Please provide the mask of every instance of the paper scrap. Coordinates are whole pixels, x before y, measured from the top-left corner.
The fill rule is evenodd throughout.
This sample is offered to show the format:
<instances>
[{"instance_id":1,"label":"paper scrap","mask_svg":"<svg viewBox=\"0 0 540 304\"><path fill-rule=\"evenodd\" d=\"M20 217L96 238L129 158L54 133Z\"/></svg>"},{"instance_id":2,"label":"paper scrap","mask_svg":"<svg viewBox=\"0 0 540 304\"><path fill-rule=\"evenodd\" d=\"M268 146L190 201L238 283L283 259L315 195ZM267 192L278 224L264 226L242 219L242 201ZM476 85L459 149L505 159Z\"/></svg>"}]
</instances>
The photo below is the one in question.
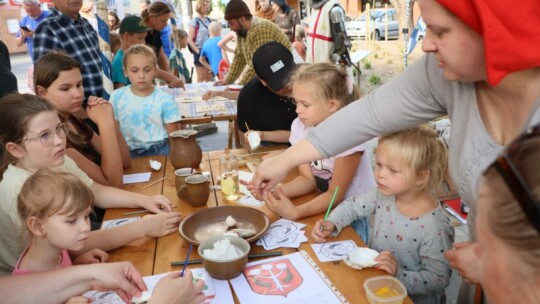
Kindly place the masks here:
<instances>
[{"instance_id":1,"label":"paper scrap","mask_svg":"<svg viewBox=\"0 0 540 304\"><path fill-rule=\"evenodd\" d=\"M151 176L151 172L144 172L146 173L128 174L123 176L123 182L124 184L137 183L145 182L149 181Z\"/></svg>"},{"instance_id":2,"label":"paper scrap","mask_svg":"<svg viewBox=\"0 0 540 304\"><path fill-rule=\"evenodd\" d=\"M350 252L354 251L357 247L355 243L351 240L346 240L344 241L339 241L322 243L312 244L311 245L312 248L321 262L335 261L342 260L346 258Z\"/></svg>"},{"instance_id":3,"label":"paper scrap","mask_svg":"<svg viewBox=\"0 0 540 304\"><path fill-rule=\"evenodd\" d=\"M237 202L240 204L257 207L260 207L264 205L265 203L264 201L258 200L250 194L249 194L241 197Z\"/></svg>"},{"instance_id":4,"label":"paper scrap","mask_svg":"<svg viewBox=\"0 0 540 304\"><path fill-rule=\"evenodd\" d=\"M127 218L123 218L111 220L103 221L101 229L108 229L114 227L120 226L128 223L136 221L140 219L140 217L131 217Z\"/></svg>"}]
</instances>

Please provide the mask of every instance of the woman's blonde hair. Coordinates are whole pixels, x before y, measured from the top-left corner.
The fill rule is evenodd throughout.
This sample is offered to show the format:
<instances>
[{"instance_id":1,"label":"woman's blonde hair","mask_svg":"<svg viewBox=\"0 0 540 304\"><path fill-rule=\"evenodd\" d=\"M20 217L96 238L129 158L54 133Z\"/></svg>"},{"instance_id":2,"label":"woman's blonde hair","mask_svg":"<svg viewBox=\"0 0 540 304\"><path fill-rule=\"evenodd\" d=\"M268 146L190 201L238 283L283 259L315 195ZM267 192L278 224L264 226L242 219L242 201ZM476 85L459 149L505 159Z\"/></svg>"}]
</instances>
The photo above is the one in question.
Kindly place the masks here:
<instances>
[{"instance_id":1,"label":"woman's blonde hair","mask_svg":"<svg viewBox=\"0 0 540 304\"><path fill-rule=\"evenodd\" d=\"M427 174L426 182L418 187L418 192L433 193L441 184L446 176L448 159L448 154L446 144L439 138L437 133L434 129L427 125L422 125L417 127L385 135L380 137L378 145L376 149L376 153L384 150L387 154L389 158L401 160L408 168L409 176L405 177L411 181L420 178L423 174Z\"/></svg>"},{"instance_id":2,"label":"woman's blonde hair","mask_svg":"<svg viewBox=\"0 0 540 304\"><path fill-rule=\"evenodd\" d=\"M196 1L195 10L196 12L201 15L206 15L210 12L209 11L205 12L202 11L203 6L205 3L209 3L210 5L210 1L208 0L198 0Z\"/></svg>"},{"instance_id":3,"label":"woman's blonde hair","mask_svg":"<svg viewBox=\"0 0 540 304\"><path fill-rule=\"evenodd\" d=\"M162 2L153 2L145 9L141 12L141 17L145 23L148 22L148 18L153 17L159 16L164 14L171 13L171 11L170 7L166 4Z\"/></svg>"},{"instance_id":4,"label":"woman's blonde hair","mask_svg":"<svg viewBox=\"0 0 540 304\"><path fill-rule=\"evenodd\" d=\"M527 264L533 267L537 270L540 269L540 232L536 230L529 220L518 202L511 191L516 191L509 188L495 167L491 166L484 173L482 183L489 191L490 205L484 210L487 210L486 221L489 228L500 240L512 249L515 254ZM516 148L512 150L510 157L515 167L530 190L537 204L540 200L540 172L539 168L540 160L540 137L537 136L522 143L518 143Z\"/></svg>"},{"instance_id":5,"label":"woman's blonde hair","mask_svg":"<svg viewBox=\"0 0 540 304\"><path fill-rule=\"evenodd\" d=\"M322 101L326 104L329 100L334 99L341 103L341 107L342 107L359 98L359 91L354 89L353 89L352 93L349 93L349 85L353 85L349 81L347 74L345 71L328 62L318 63L308 65L301 65L290 78L290 82L296 84L309 85L313 96L318 100Z\"/></svg>"},{"instance_id":6,"label":"woman's blonde hair","mask_svg":"<svg viewBox=\"0 0 540 304\"><path fill-rule=\"evenodd\" d=\"M24 223L31 217L36 217L40 219L46 218L55 214L79 214L94 204L94 197L90 188L82 182L79 178L72 174L51 169L41 169L29 177L23 185L18 196L18 202L17 209L22 223Z\"/></svg>"},{"instance_id":7,"label":"woman's blonde hair","mask_svg":"<svg viewBox=\"0 0 540 304\"><path fill-rule=\"evenodd\" d=\"M148 46L144 44L135 44L128 48L124 54L123 61L123 67L127 69L127 62L130 56L133 55L142 55L149 56L152 60L154 65L157 65L157 58L155 53L153 49Z\"/></svg>"}]
</instances>

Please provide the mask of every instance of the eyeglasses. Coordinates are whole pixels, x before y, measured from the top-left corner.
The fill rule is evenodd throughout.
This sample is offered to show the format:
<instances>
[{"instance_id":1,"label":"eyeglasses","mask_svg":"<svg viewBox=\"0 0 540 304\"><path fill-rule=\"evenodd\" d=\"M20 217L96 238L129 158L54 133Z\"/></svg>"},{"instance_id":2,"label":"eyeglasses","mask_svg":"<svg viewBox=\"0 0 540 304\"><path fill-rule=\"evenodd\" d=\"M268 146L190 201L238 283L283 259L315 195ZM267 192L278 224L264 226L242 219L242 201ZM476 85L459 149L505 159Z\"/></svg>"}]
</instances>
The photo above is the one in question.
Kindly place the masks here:
<instances>
[{"instance_id":1,"label":"eyeglasses","mask_svg":"<svg viewBox=\"0 0 540 304\"><path fill-rule=\"evenodd\" d=\"M540 144L540 123L528 129L509 145L495 161L492 165L499 173L509 188L525 214L529 221L536 229L540 234L540 202L535 196L525 180L512 160L520 159L522 153L529 147ZM536 139L535 143L532 143L533 139ZM530 164L534 166L536 164Z\"/></svg>"},{"instance_id":2,"label":"eyeglasses","mask_svg":"<svg viewBox=\"0 0 540 304\"><path fill-rule=\"evenodd\" d=\"M69 132L69 127L67 122L64 122L59 124L54 131L50 129L47 130L40 133L37 137L33 138L29 138L27 137L22 141L35 140L39 140L43 146L47 147L52 145L54 138L55 134L60 138L65 139L67 135Z\"/></svg>"}]
</instances>

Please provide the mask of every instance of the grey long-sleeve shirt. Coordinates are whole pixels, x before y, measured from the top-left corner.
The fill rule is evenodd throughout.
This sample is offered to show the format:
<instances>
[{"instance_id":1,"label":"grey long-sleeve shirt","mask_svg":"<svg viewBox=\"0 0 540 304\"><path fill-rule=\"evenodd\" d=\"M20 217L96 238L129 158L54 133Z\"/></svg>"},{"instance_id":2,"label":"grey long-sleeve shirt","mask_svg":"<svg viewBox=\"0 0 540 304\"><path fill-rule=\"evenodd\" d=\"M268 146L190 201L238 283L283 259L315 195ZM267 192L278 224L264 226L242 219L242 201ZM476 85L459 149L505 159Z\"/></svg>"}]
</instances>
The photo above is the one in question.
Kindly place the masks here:
<instances>
[{"instance_id":1,"label":"grey long-sleeve shirt","mask_svg":"<svg viewBox=\"0 0 540 304\"><path fill-rule=\"evenodd\" d=\"M374 225L370 238L369 247L380 252L384 250L390 251L395 257L398 262L398 269L396 276L405 286L413 302L417 304L424 304L446 303L445 290L449 283L451 272L450 266L444 255L444 251L450 249L454 240L454 229L441 207L439 206L423 216L411 218L400 213L395 204L395 196L384 196L377 189L348 199L337 206L327 219L336 225L338 233L356 219L375 214Z\"/></svg>"},{"instance_id":2,"label":"grey long-sleeve shirt","mask_svg":"<svg viewBox=\"0 0 540 304\"><path fill-rule=\"evenodd\" d=\"M309 133L307 138L324 157L337 154L377 136L412 127L447 114L453 124L449 140L449 168L452 179L456 185L460 197L470 206L469 227L471 235L474 236L474 222L476 211L476 183L481 173L495 158L503 148L492 139L485 128L477 104L475 87L473 83L451 82L445 79L442 71L437 65L437 61L433 54L427 54L420 58L401 74L369 95L349 105L331 116ZM540 121L540 99L539 99L524 128L531 126Z\"/></svg>"}]
</instances>

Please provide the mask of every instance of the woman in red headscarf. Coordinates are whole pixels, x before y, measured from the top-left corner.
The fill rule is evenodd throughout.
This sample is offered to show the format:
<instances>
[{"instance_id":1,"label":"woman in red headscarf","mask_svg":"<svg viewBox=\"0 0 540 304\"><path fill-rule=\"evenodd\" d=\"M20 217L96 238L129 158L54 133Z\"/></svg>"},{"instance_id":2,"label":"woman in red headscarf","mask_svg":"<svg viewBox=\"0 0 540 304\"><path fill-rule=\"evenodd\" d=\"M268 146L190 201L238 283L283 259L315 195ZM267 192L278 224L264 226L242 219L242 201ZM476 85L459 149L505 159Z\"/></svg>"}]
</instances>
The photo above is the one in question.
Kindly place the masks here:
<instances>
[{"instance_id":1,"label":"woman in red headscarf","mask_svg":"<svg viewBox=\"0 0 540 304\"><path fill-rule=\"evenodd\" d=\"M474 240L474 224L476 216L476 182L481 173L510 142L523 130L540 121L540 35L536 32L540 25L540 0L524 0L510 9L506 2L497 0L418 0L419 6L428 29L423 42L423 49L427 54L420 58L400 75L374 92L351 104L320 124L304 139L278 156L263 161L258 167L253 180L254 186L259 188L259 197L267 195L272 187L282 180L289 170L300 164L335 155L377 136L412 127L439 117L448 115L452 123L452 131L449 140L449 162L450 174L460 196L470 207L469 222L470 234ZM478 282L478 258L474 255L472 243L455 244L455 249L446 253L447 259L467 282Z\"/></svg>"}]
</instances>

